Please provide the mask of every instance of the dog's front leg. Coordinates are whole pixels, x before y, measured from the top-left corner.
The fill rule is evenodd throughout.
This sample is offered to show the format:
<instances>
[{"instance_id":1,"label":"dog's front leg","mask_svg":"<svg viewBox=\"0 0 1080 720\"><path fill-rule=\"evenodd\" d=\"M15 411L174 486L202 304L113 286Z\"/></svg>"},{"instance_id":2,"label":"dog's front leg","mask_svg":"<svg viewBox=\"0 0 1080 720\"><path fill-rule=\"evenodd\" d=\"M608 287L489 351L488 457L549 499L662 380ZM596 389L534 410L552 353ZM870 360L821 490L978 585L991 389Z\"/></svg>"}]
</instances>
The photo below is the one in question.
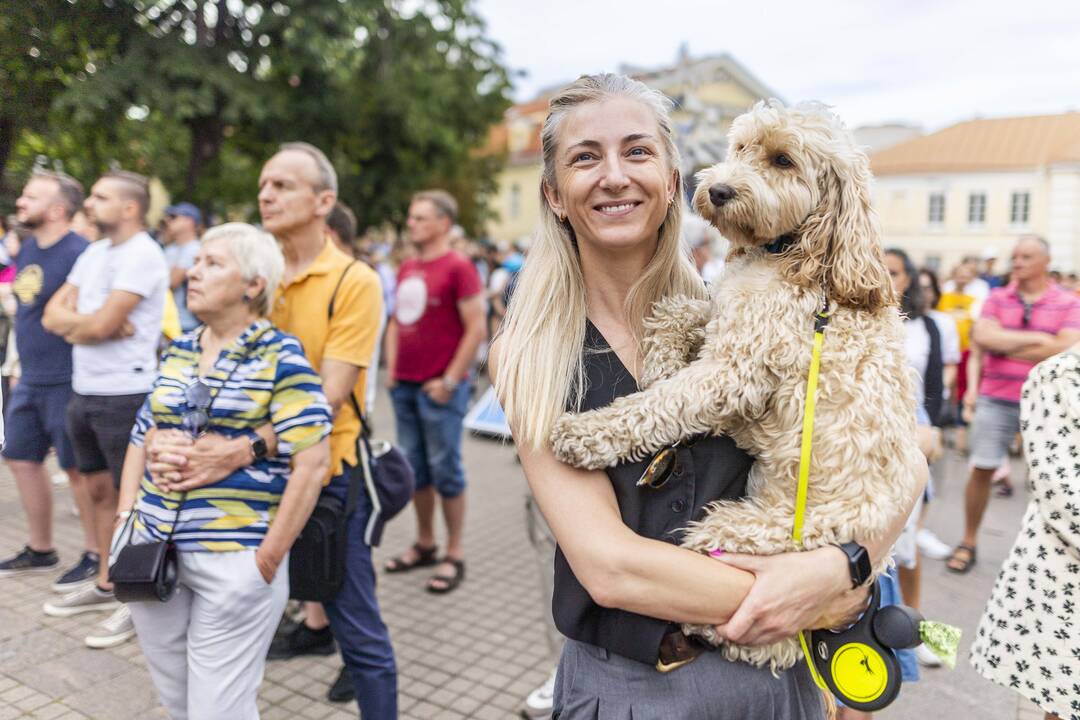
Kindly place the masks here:
<instances>
[{"instance_id":1,"label":"dog's front leg","mask_svg":"<svg viewBox=\"0 0 1080 720\"><path fill-rule=\"evenodd\" d=\"M639 384L642 389L649 387L660 379L670 376L688 365L696 356L704 341L706 326L712 314L712 302L685 296L673 296L662 299L655 303L649 316L644 323L646 332L643 342L643 357L641 378Z\"/></svg>"},{"instance_id":2,"label":"dog's front leg","mask_svg":"<svg viewBox=\"0 0 1080 720\"><path fill-rule=\"evenodd\" d=\"M720 387L721 367L713 360L698 360L674 375L658 382L647 390L617 399L606 407L577 415L566 414L556 421L551 436L554 453L562 461L582 468L599 469L614 465L621 461L641 459L678 440L700 434L717 434L723 432L723 424L737 409L739 394Z\"/></svg>"}]
</instances>

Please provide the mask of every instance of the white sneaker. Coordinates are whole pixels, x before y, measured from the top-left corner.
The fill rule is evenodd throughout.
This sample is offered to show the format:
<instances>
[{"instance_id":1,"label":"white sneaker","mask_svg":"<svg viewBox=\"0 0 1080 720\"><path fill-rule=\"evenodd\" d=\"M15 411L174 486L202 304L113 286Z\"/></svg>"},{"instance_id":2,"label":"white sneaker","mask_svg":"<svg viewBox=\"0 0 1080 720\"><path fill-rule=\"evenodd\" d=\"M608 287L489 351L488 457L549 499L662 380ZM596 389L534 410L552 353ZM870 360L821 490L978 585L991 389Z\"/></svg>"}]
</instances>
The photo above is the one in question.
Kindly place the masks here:
<instances>
[{"instance_id":1,"label":"white sneaker","mask_svg":"<svg viewBox=\"0 0 1080 720\"><path fill-rule=\"evenodd\" d=\"M95 628L85 639L85 643L88 647L100 649L121 645L135 636L135 630L129 608L125 605L121 605L113 614L99 624Z\"/></svg>"},{"instance_id":2,"label":"white sneaker","mask_svg":"<svg viewBox=\"0 0 1080 720\"><path fill-rule=\"evenodd\" d=\"M916 543L919 550L924 557L934 560L946 560L952 553L953 547L940 540L932 531L927 528L920 528L916 535Z\"/></svg>"},{"instance_id":3,"label":"white sneaker","mask_svg":"<svg viewBox=\"0 0 1080 720\"><path fill-rule=\"evenodd\" d=\"M525 702L524 715L532 720L540 720L544 718L550 718L552 711L554 689L557 671L553 670L547 681L542 685L529 694Z\"/></svg>"},{"instance_id":4,"label":"white sneaker","mask_svg":"<svg viewBox=\"0 0 1080 720\"><path fill-rule=\"evenodd\" d=\"M43 612L47 615L53 617L67 617L87 612L111 610L116 608L119 604L112 592L103 592L97 588L96 584L92 583L43 604Z\"/></svg>"},{"instance_id":5,"label":"white sneaker","mask_svg":"<svg viewBox=\"0 0 1080 720\"><path fill-rule=\"evenodd\" d=\"M51 475L51 484L55 487L63 487L69 485L69 475L65 472L62 471Z\"/></svg>"},{"instance_id":6,"label":"white sneaker","mask_svg":"<svg viewBox=\"0 0 1080 720\"><path fill-rule=\"evenodd\" d=\"M943 664L940 658L924 644L921 644L914 649L916 658L919 664L926 667L939 667Z\"/></svg>"}]
</instances>

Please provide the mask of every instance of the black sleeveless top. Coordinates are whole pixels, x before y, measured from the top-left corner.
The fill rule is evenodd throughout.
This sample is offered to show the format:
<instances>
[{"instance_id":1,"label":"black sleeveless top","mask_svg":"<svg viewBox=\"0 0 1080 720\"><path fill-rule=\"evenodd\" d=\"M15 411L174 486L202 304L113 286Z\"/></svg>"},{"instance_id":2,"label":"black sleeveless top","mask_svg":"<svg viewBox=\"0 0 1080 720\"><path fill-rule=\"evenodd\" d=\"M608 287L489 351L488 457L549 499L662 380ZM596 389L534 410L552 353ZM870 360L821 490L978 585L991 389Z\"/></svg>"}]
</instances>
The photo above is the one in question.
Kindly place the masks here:
<instances>
[{"instance_id":1,"label":"black sleeveless top","mask_svg":"<svg viewBox=\"0 0 1080 720\"><path fill-rule=\"evenodd\" d=\"M606 471L613 485L623 522L638 535L679 544L681 532L691 520L701 519L707 504L718 499L737 499L745 495L746 481L753 459L726 437L711 437L679 450L671 478L660 489L640 488L635 485L649 460L621 464ZM621 610L604 608L595 603L574 575L563 553L557 547L555 559L553 614L556 626L567 637L604 648L611 652L648 664L655 664L661 640L671 626L670 622ZM605 406L617 398L637 391L636 383L595 326L587 322L583 362L586 384L582 410L590 410Z\"/></svg>"}]
</instances>

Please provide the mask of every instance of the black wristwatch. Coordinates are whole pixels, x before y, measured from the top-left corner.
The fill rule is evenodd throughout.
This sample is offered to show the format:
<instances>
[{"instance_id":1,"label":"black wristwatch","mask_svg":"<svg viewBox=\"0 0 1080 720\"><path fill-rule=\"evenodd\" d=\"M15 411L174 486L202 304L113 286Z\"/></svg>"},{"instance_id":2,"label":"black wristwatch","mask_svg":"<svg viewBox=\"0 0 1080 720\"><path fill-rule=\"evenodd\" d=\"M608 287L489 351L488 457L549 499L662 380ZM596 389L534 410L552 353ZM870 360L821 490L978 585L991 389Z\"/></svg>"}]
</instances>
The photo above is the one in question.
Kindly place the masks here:
<instances>
[{"instance_id":1,"label":"black wristwatch","mask_svg":"<svg viewBox=\"0 0 1080 720\"><path fill-rule=\"evenodd\" d=\"M834 545L842 550L847 557L849 571L852 582L852 589L856 588L864 584L870 579L872 571L870 557L867 549L856 542L852 541L841 544Z\"/></svg>"},{"instance_id":2,"label":"black wristwatch","mask_svg":"<svg viewBox=\"0 0 1080 720\"><path fill-rule=\"evenodd\" d=\"M266 441L260 436L256 434L255 437L250 440L250 446L253 457L253 462L258 462L266 459L268 452Z\"/></svg>"}]
</instances>

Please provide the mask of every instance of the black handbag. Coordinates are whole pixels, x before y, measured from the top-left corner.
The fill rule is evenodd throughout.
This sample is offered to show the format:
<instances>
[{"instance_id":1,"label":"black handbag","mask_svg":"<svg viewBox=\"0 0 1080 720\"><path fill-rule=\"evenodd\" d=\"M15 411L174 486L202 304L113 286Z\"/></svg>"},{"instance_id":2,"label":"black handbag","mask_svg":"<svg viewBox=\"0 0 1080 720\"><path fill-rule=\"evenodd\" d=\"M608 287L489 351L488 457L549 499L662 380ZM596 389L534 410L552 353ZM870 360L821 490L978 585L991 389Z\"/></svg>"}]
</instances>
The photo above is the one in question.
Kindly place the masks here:
<instances>
[{"instance_id":1,"label":"black handbag","mask_svg":"<svg viewBox=\"0 0 1080 720\"><path fill-rule=\"evenodd\" d=\"M172 541L172 529L167 540L138 545L129 543L121 549L115 561L109 569L109 580L113 585L115 597L122 602L154 601L165 602L171 597L176 588L178 576L178 565L176 549ZM127 520L128 526L135 520L134 510ZM130 532L130 527L125 527L121 536ZM177 509L178 520L182 500Z\"/></svg>"},{"instance_id":2,"label":"black handbag","mask_svg":"<svg viewBox=\"0 0 1080 720\"><path fill-rule=\"evenodd\" d=\"M325 602L333 600L339 591L344 580L346 554L348 547L347 527L349 518L355 509L359 487L356 469L346 465L345 469L349 477L348 488L345 504L338 498L324 492L320 496L308 520L290 549L289 564L290 598L299 600Z\"/></svg>"}]
</instances>

